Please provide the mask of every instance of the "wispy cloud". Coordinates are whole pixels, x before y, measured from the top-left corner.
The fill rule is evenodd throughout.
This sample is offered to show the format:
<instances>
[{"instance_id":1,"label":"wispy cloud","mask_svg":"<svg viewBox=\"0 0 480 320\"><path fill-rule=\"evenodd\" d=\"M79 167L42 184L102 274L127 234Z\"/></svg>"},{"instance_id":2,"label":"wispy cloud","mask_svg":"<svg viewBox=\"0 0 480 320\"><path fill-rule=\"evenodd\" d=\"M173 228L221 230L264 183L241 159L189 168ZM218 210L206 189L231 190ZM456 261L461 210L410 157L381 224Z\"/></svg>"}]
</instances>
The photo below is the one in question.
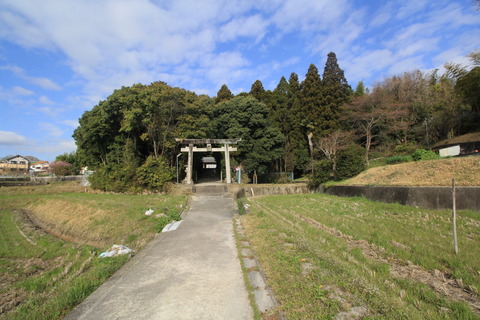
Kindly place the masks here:
<instances>
[{"instance_id":1,"label":"wispy cloud","mask_svg":"<svg viewBox=\"0 0 480 320\"><path fill-rule=\"evenodd\" d=\"M76 128L80 125L79 124L78 120L65 120L61 121L61 123L75 129Z\"/></svg>"},{"instance_id":2,"label":"wispy cloud","mask_svg":"<svg viewBox=\"0 0 480 320\"><path fill-rule=\"evenodd\" d=\"M57 126L51 123L39 123L39 127L44 131L46 132L48 136L55 137L61 137L63 134L63 130L61 129Z\"/></svg>"},{"instance_id":3,"label":"wispy cloud","mask_svg":"<svg viewBox=\"0 0 480 320\"><path fill-rule=\"evenodd\" d=\"M34 92L30 90L24 88L22 87L16 86L12 89L12 93L15 95L22 96L29 96L34 94Z\"/></svg>"},{"instance_id":4,"label":"wispy cloud","mask_svg":"<svg viewBox=\"0 0 480 320\"><path fill-rule=\"evenodd\" d=\"M12 146L21 145L26 145L29 143L27 139L25 137L14 132L8 131L0 131L0 145L8 145Z\"/></svg>"},{"instance_id":5,"label":"wispy cloud","mask_svg":"<svg viewBox=\"0 0 480 320\"><path fill-rule=\"evenodd\" d=\"M0 70L6 70L10 71L18 77L25 80L30 83L40 87L44 89L53 90L61 90L60 86L56 84L51 80L47 78L41 77L35 77L27 75L25 71L21 68L17 66L11 65L6 65L4 66L0 66Z\"/></svg>"}]
</instances>

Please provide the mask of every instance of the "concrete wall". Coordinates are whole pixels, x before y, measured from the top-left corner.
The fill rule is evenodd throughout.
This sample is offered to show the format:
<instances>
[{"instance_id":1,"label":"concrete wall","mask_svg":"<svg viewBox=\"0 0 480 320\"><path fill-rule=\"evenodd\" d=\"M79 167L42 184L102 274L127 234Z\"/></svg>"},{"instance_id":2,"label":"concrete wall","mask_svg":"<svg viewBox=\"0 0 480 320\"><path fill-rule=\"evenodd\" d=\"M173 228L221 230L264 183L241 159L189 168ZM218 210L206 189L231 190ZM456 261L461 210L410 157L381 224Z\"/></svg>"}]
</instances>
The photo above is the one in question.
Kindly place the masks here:
<instances>
[{"instance_id":1,"label":"concrete wall","mask_svg":"<svg viewBox=\"0 0 480 320\"><path fill-rule=\"evenodd\" d=\"M448 209L452 208L452 187L415 187L393 186L358 186L336 185L326 189L322 186L315 190L316 193L326 193L332 195L343 197L364 197L371 200L390 203L398 203L403 205L414 206L433 209ZM252 187L246 187L240 188L234 192L234 199L254 196L265 195L300 194L311 193L306 184L293 184L289 185L252 185ZM480 187L456 187L456 205L457 209L469 209L475 211L480 211Z\"/></svg>"},{"instance_id":2,"label":"concrete wall","mask_svg":"<svg viewBox=\"0 0 480 320\"><path fill-rule=\"evenodd\" d=\"M35 176L30 179L33 181L46 181L50 182L55 181L81 181L86 177L83 175L77 175L75 176L66 176L62 177L52 176Z\"/></svg>"},{"instance_id":3,"label":"concrete wall","mask_svg":"<svg viewBox=\"0 0 480 320\"><path fill-rule=\"evenodd\" d=\"M423 207L433 209L441 209L452 208L452 187L413 187L391 186L358 186L336 185L328 188L325 193L338 196L345 197L362 196L372 200L391 203L398 203L404 205ZM480 187L456 187L456 205L457 209L468 209L476 211L480 211Z\"/></svg>"},{"instance_id":4,"label":"concrete wall","mask_svg":"<svg viewBox=\"0 0 480 320\"><path fill-rule=\"evenodd\" d=\"M297 194L312 193L309 189L306 184L294 184L290 185L252 185L252 187L247 187L241 188L234 192L234 197L235 199L254 196L267 195Z\"/></svg>"},{"instance_id":5,"label":"concrete wall","mask_svg":"<svg viewBox=\"0 0 480 320\"><path fill-rule=\"evenodd\" d=\"M0 187L6 187L23 186L27 186L44 185L49 183L40 181L34 182L30 181L20 182L16 181L18 182L0 182Z\"/></svg>"}]
</instances>

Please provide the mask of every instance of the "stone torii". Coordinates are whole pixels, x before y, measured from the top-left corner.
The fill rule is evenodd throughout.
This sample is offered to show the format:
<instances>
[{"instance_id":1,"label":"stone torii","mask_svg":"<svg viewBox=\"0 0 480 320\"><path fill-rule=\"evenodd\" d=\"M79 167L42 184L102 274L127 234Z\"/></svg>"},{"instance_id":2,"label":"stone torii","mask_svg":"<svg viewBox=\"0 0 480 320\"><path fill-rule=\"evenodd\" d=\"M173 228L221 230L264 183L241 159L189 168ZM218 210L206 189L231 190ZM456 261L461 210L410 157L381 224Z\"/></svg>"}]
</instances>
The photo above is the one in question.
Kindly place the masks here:
<instances>
[{"instance_id":1,"label":"stone torii","mask_svg":"<svg viewBox=\"0 0 480 320\"><path fill-rule=\"evenodd\" d=\"M225 156L225 160L226 182L231 184L230 152L234 152L237 151L237 148L230 146L238 143L242 139L189 139L175 138L176 141L181 144L188 145L187 147L181 148L181 152L188 152L188 163L187 176L186 178L187 184L192 184L193 160L193 152L224 152ZM222 147L212 147L212 144L219 144L224 146ZM197 147L194 145L206 145L206 147Z\"/></svg>"}]
</instances>

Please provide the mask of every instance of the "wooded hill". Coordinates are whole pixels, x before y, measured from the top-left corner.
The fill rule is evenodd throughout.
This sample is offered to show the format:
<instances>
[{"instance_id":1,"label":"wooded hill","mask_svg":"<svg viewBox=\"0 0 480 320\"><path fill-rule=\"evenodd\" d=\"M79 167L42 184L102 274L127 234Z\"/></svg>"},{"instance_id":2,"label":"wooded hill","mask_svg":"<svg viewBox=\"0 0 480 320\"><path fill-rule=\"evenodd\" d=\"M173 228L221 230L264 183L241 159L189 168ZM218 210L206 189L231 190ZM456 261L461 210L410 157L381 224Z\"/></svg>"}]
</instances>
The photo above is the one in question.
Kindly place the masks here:
<instances>
[{"instance_id":1,"label":"wooded hill","mask_svg":"<svg viewBox=\"0 0 480 320\"><path fill-rule=\"evenodd\" d=\"M328 172L328 178L343 178L361 171L371 158L386 155L409 153L418 148L426 148L441 140L480 130L480 51L469 54L472 64L468 66L446 64L447 73L413 71L379 81L370 91L360 81L353 91L348 83L334 53L329 54L321 77L315 65L311 64L303 81L293 72L288 80L283 76L273 91L265 90L260 79L253 83L250 92L233 95L225 83L214 98L173 87L163 82L155 82L149 85L137 84L116 90L105 100L83 114L73 135L77 145L77 152L71 161L85 165L97 171L92 180L95 186L106 190L127 191L137 188L161 189L165 182L173 178L173 169L180 147L173 138L241 138L238 152L232 154L234 166L241 165L246 173L285 172L293 172L298 176L317 171Z\"/></svg>"}]
</instances>

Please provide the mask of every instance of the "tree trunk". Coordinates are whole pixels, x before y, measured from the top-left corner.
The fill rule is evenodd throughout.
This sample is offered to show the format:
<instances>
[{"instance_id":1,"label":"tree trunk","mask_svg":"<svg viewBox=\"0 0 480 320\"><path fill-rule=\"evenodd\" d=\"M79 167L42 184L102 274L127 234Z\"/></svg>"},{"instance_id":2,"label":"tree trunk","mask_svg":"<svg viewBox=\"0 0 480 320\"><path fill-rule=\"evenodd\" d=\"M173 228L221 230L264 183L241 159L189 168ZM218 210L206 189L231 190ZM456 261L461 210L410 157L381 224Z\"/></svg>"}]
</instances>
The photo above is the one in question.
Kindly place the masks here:
<instances>
[{"instance_id":1,"label":"tree trunk","mask_svg":"<svg viewBox=\"0 0 480 320\"><path fill-rule=\"evenodd\" d=\"M313 138L313 133L311 132L307 134L307 135L309 146L311 157L312 174L314 172L313 155L314 150L314 146L312 138Z\"/></svg>"},{"instance_id":2,"label":"tree trunk","mask_svg":"<svg viewBox=\"0 0 480 320\"><path fill-rule=\"evenodd\" d=\"M367 167L369 164L369 150L371 146L372 135L370 131L371 130L367 131L366 139L365 152L365 160Z\"/></svg>"}]
</instances>

